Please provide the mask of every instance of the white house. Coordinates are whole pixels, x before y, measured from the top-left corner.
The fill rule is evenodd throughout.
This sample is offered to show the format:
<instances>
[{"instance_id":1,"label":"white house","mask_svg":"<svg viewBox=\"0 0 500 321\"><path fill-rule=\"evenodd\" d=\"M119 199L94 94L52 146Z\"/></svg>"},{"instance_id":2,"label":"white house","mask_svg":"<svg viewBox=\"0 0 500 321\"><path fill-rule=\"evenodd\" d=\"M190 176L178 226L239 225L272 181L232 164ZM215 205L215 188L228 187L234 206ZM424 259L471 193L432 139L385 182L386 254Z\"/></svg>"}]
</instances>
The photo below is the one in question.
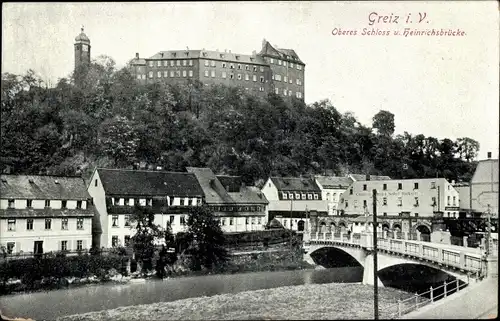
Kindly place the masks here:
<instances>
[{"instance_id":1,"label":"white house","mask_svg":"<svg viewBox=\"0 0 500 321\"><path fill-rule=\"evenodd\" d=\"M310 222L309 215L310 211L316 211L320 215L327 216L327 204L323 199L322 191L318 186L313 178L278 177L270 177L261 189L262 192L269 201L269 220L276 219L286 228L300 231L307 230Z\"/></svg>"},{"instance_id":2,"label":"white house","mask_svg":"<svg viewBox=\"0 0 500 321\"><path fill-rule=\"evenodd\" d=\"M219 175L215 175L211 169L207 168L186 167L187 171L195 175L204 193L204 203L208 205L212 210L215 216L220 222L223 232L230 233L264 230L268 219L268 213L267 209L268 201L258 188L251 186L246 186L243 182L241 177L237 176Z\"/></svg>"},{"instance_id":3,"label":"white house","mask_svg":"<svg viewBox=\"0 0 500 321\"><path fill-rule=\"evenodd\" d=\"M321 176L317 175L319 176L315 176L315 181L318 186L321 190L322 195L322 199L326 202L327 206L328 215L340 215L340 210L337 208L339 203L341 194L350 186L353 181L351 178L347 177L325 176Z\"/></svg>"},{"instance_id":4,"label":"white house","mask_svg":"<svg viewBox=\"0 0 500 321\"><path fill-rule=\"evenodd\" d=\"M69 251L86 250L91 247L92 233L92 218L94 214L94 208L82 177L45 176L37 175L0 175L0 246L4 246L9 253L39 254L54 251Z\"/></svg>"},{"instance_id":5,"label":"white house","mask_svg":"<svg viewBox=\"0 0 500 321\"><path fill-rule=\"evenodd\" d=\"M187 216L191 207L196 206L201 206L203 201L203 192L195 176L189 173L141 170L109 169L95 168L88 186L88 192L93 197L96 210L96 215L93 223L95 228L93 241L95 246L108 248L122 245L127 246L135 231L130 221L135 205L148 208L154 212L155 218L154 222L162 228L166 228L169 221L174 234L185 230Z\"/></svg>"}]
</instances>

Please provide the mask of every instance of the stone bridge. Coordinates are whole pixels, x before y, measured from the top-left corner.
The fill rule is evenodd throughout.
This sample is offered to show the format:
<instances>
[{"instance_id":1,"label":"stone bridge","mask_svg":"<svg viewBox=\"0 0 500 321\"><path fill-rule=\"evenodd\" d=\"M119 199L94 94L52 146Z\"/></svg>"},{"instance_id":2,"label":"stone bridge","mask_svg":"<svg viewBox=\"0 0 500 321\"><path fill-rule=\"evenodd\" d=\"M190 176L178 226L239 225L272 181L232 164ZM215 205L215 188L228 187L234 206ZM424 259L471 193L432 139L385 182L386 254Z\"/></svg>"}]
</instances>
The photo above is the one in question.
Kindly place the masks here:
<instances>
[{"instance_id":1,"label":"stone bridge","mask_svg":"<svg viewBox=\"0 0 500 321\"><path fill-rule=\"evenodd\" d=\"M426 266L442 271L458 279L468 283L470 274L476 277L486 276L488 272L497 273L496 261L486 261L480 249L444 244L433 243L413 240L387 238L387 233L378 233L377 250L377 272L393 266L409 264L414 264ZM306 253L304 259L310 263L316 264L311 256L316 250L327 248L334 248L348 254L353 258L364 268L363 279L364 284L374 284L373 273L373 234L369 232L349 235L342 233L309 233L305 235L304 242ZM378 284L382 286L382 282L378 278Z\"/></svg>"}]
</instances>

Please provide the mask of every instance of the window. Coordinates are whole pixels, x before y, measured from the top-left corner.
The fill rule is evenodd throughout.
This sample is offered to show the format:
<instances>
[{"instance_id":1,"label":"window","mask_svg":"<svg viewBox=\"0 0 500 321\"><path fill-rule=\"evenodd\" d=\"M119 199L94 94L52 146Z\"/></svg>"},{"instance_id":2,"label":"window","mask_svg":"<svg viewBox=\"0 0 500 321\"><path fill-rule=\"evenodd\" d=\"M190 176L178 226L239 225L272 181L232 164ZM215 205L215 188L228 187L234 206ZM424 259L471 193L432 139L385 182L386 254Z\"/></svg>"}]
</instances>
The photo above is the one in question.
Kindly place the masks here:
<instances>
[{"instance_id":1,"label":"window","mask_svg":"<svg viewBox=\"0 0 500 321\"><path fill-rule=\"evenodd\" d=\"M68 241L64 240L65 241L61 241L61 251L66 251L68 250L67 245Z\"/></svg>"},{"instance_id":2,"label":"window","mask_svg":"<svg viewBox=\"0 0 500 321\"><path fill-rule=\"evenodd\" d=\"M124 226L129 227L130 225L130 215L125 215L124 218Z\"/></svg>"},{"instance_id":3,"label":"window","mask_svg":"<svg viewBox=\"0 0 500 321\"><path fill-rule=\"evenodd\" d=\"M191 60L189 60L189 66L193 66L193 61Z\"/></svg>"},{"instance_id":4,"label":"window","mask_svg":"<svg viewBox=\"0 0 500 321\"><path fill-rule=\"evenodd\" d=\"M318 194L314 194L314 200L318 200L319 198Z\"/></svg>"},{"instance_id":5,"label":"window","mask_svg":"<svg viewBox=\"0 0 500 321\"><path fill-rule=\"evenodd\" d=\"M276 81L281 81L281 76L282 75L276 74L274 78L275 78Z\"/></svg>"},{"instance_id":6,"label":"window","mask_svg":"<svg viewBox=\"0 0 500 321\"><path fill-rule=\"evenodd\" d=\"M270 58L270 63L274 63L274 59L272 58Z\"/></svg>"},{"instance_id":7,"label":"window","mask_svg":"<svg viewBox=\"0 0 500 321\"><path fill-rule=\"evenodd\" d=\"M288 82L288 77L286 76L284 76L283 79L284 82Z\"/></svg>"},{"instance_id":8,"label":"window","mask_svg":"<svg viewBox=\"0 0 500 321\"><path fill-rule=\"evenodd\" d=\"M398 190L402 190L402 183L398 183Z\"/></svg>"},{"instance_id":9,"label":"window","mask_svg":"<svg viewBox=\"0 0 500 321\"><path fill-rule=\"evenodd\" d=\"M230 79L234 79L234 74L230 74Z\"/></svg>"},{"instance_id":10,"label":"window","mask_svg":"<svg viewBox=\"0 0 500 321\"><path fill-rule=\"evenodd\" d=\"M280 60L278 60L278 65L282 65L282 61Z\"/></svg>"},{"instance_id":11,"label":"window","mask_svg":"<svg viewBox=\"0 0 500 321\"><path fill-rule=\"evenodd\" d=\"M287 199L287 193L282 193L282 197L283 199Z\"/></svg>"},{"instance_id":12,"label":"window","mask_svg":"<svg viewBox=\"0 0 500 321\"><path fill-rule=\"evenodd\" d=\"M226 72L222 72L222 78L226 78L227 76Z\"/></svg>"},{"instance_id":13,"label":"window","mask_svg":"<svg viewBox=\"0 0 500 321\"><path fill-rule=\"evenodd\" d=\"M236 69L241 70L241 64L238 64L238 68Z\"/></svg>"},{"instance_id":14,"label":"window","mask_svg":"<svg viewBox=\"0 0 500 321\"><path fill-rule=\"evenodd\" d=\"M184 206L185 204L185 199L184 198L180 198L180 206Z\"/></svg>"},{"instance_id":15,"label":"window","mask_svg":"<svg viewBox=\"0 0 500 321\"><path fill-rule=\"evenodd\" d=\"M76 248L78 251L83 250L83 241L81 240L77 240L77 248Z\"/></svg>"},{"instance_id":16,"label":"window","mask_svg":"<svg viewBox=\"0 0 500 321\"><path fill-rule=\"evenodd\" d=\"M113 215L112 218L112 227L118 227L118 215Z\"/></svg>"},{"instance_id":17,"label":"window","mask_svg":"<svg viewBox=\"0 0 500 321\"><path fill-rule=\"evenodd\" d=\"M16 219L8 219L8 231L15 231L15 229Z\"/></svg>"},{"instance_id":18,"label":"window","mask_svg":"<svg viewBox=\"0 0 500 321\"><path fill-rule=\"evenodd\" d=\"M447 196L447 206L450 206L450 196Z\"/></svg>"},{"instance_id":19,"label":"window","mask_svg":"<svg viewBox=\"0 0 500 321\"><path fill-rule=\"evenodd\" d=\"M188 71L184 70L182 72L183 77L187 77L187 72Z\"/></svg>"},{"instance_id":20,"label":"window","mask_svg":"<svg viewBox=\"0 0 500 321\"><path fill-rule=\"evenodd\" d=\"M290 200L294 199L294 194L293 193L289 193L289 195L288 195Z\"/></svg>"},{"instance_id":21,"label":"window","mask_svg":"<svg viewBox=\"0 0 500 321\"><path fill-rule=\"evenodd\" d=\"M387 204L387 197L383 197L383 205L386 206Z\"/></svg>"},{"instance_id":22,"label":"window","mask_svg":"<svg viewBox=\"0 0 500 321\"><path fill-rule=\"evenodd\" d=\"M402 197L398 197L398 206L402 206L403 205L402 201Z\"/></svg>"},{"instance_id":23,"label":"window","mask_svg":"<svg viewBox=\"0 0 500 321\"><path fill-rule=\"evenodd\" d=\"M265 80L263 76L260 76L260 82L263 83L265 82Z\"/></svg>"},{"instance_id":24,"label":"window","mask_svg":"<svg viewBox=\"0 0 500 321\"><path fill-rule=\"evenodd\" d=\"M118 236L112 236L112 247L114 247L118 246Z\"/></svg>"},{"instance_id":25,"label":"window","mask_svg":"<svg viewBox=\"0 0 500 321\"><path fill-rule=\"evenodd\" d=\"M384 211L383 216L387 216L387 212L385 212Z\"/></svg>"},{"instance_id":26,"label":"window","mask_svg":"<svg viewBox=\"0 0 500 321\"><path fill-rule=\"evenodd\" d=\"M245 70L249 71L250 69L248 65L245 65ZM255 68L255 67L254 66L254 68Z\"/></svg>"},{"instance_id":27,"label":"window","mask_svg":"<svg viewBox=\"0 0 500 321\"><path fill-rule=\"evenodd\" d=\"M46 218L45 221L45 228L46 230L50 230L51 229L51 225L52 219L48 218Z\"/></svg>"},{"instance_id":28,"label":"window","mask_svg":"<svg viewBox=\"0 0 500 321\"><path fill-rule=\"evenodd\" d=\"M246 217L245 220L245 224L248 225L249 223L249 217Z\"/></svg>"},{"instance_id":29,"label":"window","mask_svg":"<svg viewBox=\"0 0 500 321\"><path fill-rule=\"evenodd\" d=\"M432 197L432 205L430 206L435 206L436 204L436 197Z\"/></svg>"},{"instance_id":30,"label":"window","mask_svg":"<svg viewBox=\"0 0 500 321\"><path fill-rule=\"evenodd\" d=\"M456 204L456 196L453 196L453 206L457 205Z\"/></svg>"},{"instance_id":31,"label":"window","mask_svg":"<svg viewBox=\"0 0 500 321\"><path fill-rule=\"evenodd\" d=\"M234 64L230 63L230 69L234 69Z\"/></svg>"},{"instance_id":32,"label":"window","mask_svg":"<svg viewBox=\"0 0 500 321\"><path fill-rule=\"evenodd\" d=\"M183 66L187 66L187 60L183 60L182 63Z\"/></svg>"},{"instance_id":33,"label":"window","mask_svg":"<svg viewBox=\"0 0 500 321\"><path fill-rule=\"evenodd\" d=\"M131 199L128 198L124 199L124 204L125 206L129 206L130 204L130 200Z\"/></svg>"},{"instance_id":34,"label":"window","mask_svg":"<svg viewBox=\"0 0 500 321\"><path fill-rule=\"evenodd\" d=\"M181 225L185 225L186 223L185 216L181 216L180 219L180 223Z\"/></svg>"},{"instance_id":35,"label":"window","mask_svg":"<svg viewBox=\"0 0 500 321\"><path fill-rule=\"evenodd\" d=\"M275 94L279 94L279 88L275 88Z\"/></svg>"},{"instance_id":36,"label":"window","mask_svg":"<svg viewBox=\"0 0 500 321\"><path fill-rule=\"evenodd\" d=\"M298 98L302 98L302 93L300 92L296 92L296 97Z\"/></svg>"},{"instance_id":37,"label":"window","mask_svg":"<svg viewBox=\"0 0 500 321\"><path fill-rule=\"evenodd\" d=\"M366 191L367 190L367 186L365 183L363 186L363 190Z\"/></svg>"},{"instance_id":38,"label":"window","mask_svg":"<svg viewBox=\"0 0 500 321\"><path fill-rule=\"evenodd\" d=\"M175 73L176 77L181 77L181 71L179 70L178 69Z\"/></svg>"},{"instance_id":39,"label":"window","mask_svg":"<svg viewBox=\"0 0 500 321\"><path fill-rule=\"evenodd\" d=\"M353 189L351 188L349 192L350 195L353 195Z\"/></svg>"},{"instance_id":40,"label":"window","mask_svg":"<svg viewBox=\"0 0 500 321\"><path fill-rule=\"evenodd\" d=\"M253 71L256 72L257 72L257 66L253 66Z\"/></svg>"},{"instance_id":41,"label":"window","mask_svg":"<svg viewBox=\"0 0 500 321\"><path fill-rule=\"evenodd\" d=\"M170 71L170 77L172 77L172 79L175 75L174 71Z\"/></svg>"},{"instance_id":42,"label":"window","mask_svg":"<svg viewBox=\"0 0 500 321\"><path fill-rule=\"evenodd\" d=\"M154 61L149 61L149 67L154 67Z\"/></svg>"},{"instance_id":43,"label":"window","mask_svg":"<svg viewBox=\"0 0 500 321\"><path fill-rule=\"evenodd\" d=\"M283 89L283 93L286 97L287 93L287 89Z\"/></svg>"},{"instance_id":44,"label":"window","mask_svg":"<svg viewBox=\"0 0 500 321\"><path fill-rule=\"evenodd\" d=\"M124 238L124 244L125 246L129 246L130 244L130 235L125 235Z\"/></svg>"},{"instance_id":45,"label":"window","mask_svg":"<svg viewBox=\"0 0 500 321\"><path fill-rule=\"evenodd\" d=\"M15 200L13 199L9 199L8 202L8 208L15 208Z\"/></svg>"},{"instance_id":46,"label":"window","mask_svg":"<svg viewBox=\"0 0 500 321\"><path fill-rule=\"evenodd\" d=\"M287 221L285 218L283 221L283 224L286 228L287 222Z\"/></svg>"},{"instance_id":47,"label":"window","mask_svg":"<svg viewBox=\"0 0 500 321\"><path fill-rule=\"evenodd\" d=\"M27 219L26 229L29 230L33 230L33 221L34 223L33 219Z\"/></svg>"},{"instance_id":48,"label":"window","mask_svg":"<svg viewBox=\"0 0 500 321\"><path fill-rule=\"evenodd\" d=\"M176 62L176 66L180 66L181 64L181 60L177 60Z\"/></svg>"},{"instance_id":49,"label":"window","mask_svg":"<svg viewBox=\"0 0 500 321\"><path fill-rule=\"evenodd\" d=\"M227 65L224 61L222 64L222 68L227 68Z\"/></svg>"},{"instance_id":50,"label":"window","mask_svg":"<svg viewBox=\"0 0 500 321\"><path fill-rule=\"evenodd\" d=\"M249 75L247 74L245 74L245 80L248 81L249 79Z\"/></svg>"},{"instance_id":51,"label":"window","mask_svg":"<svg viewBox=\"0 0 500 321\"><path fill-rule=\"evenodd\" d=\"M193 200L192 199L188 199L188 206L192 206L193 204Z\"/></svg>"},{"instance_id":52,"label":"window","mask_svg":"<svg viewBox=\"0 0 500 321\"><path fill-rule=\"evenodd\" d=\"M348 208L348 201L346 199L345 203L345 207Z\"/></svg>"},{"instance_id":53,"label":"window","mask_svg":"<svg viewBox=\"0 0 500 321\"><path fill-rule=\"evenodd\" d=\"M61 203L61 207L62 209L66 209L67 207L67 200L62 200Z\"/></svg>"},{"instance_id":54,"label":"window","mask_svg":"<svg viewBox=\"0 0 500 321\"><path fill-rule=\"evenodd\" d=\"M447 188L449 191L451 187L451 185L448 185Z\"/></svg>"},{"instance_id":55,"label":"window","mask_svg":"<svg viewBox=\"0 0 500 321\"><path fill-rule=\"evenodd\" d=\"M238 74L237 77L238 80L241 80L242 78L241 74Z\"/></svg>"},{"instance_id":56,"label":"window","mask_svg":"<svg viewBox=\"0 0 500 321\"><path fill-rule=\"evenodd\" d=\"M302 193L304 194L301 194L301 199L306 200L306 194Z\"/></svg>"},{"instance_id":57,"label":"window","mask_svg":"<svg viewBox=\"0 0 500 321\"><path fill-rule=\"evenodd\" d=\"M61 229L64 230L68 230L68 218L62 218L61 223Z\"/></svg>"},{"instance_id":58,"label":"window","mask_svg":"<svg viewBox=\"0 0 500 321\"><path fill-rule=\"evenodd\" d=\"M295 195L295 199L300 200L301 198L300 194L296 193Z\"/></svg>"},{"instance_id":59,"label":"window","mask_svg":"<svg viewBox=\"0 0 500 321\"><path fill-rule=\"evenodd\" d=\"M168 61L166 60L163 61L163 65L165 68L168 64Z\"/></svg>"},{"instance_id":60,"label":"window","mask_svg":"<svg viewBox=\"0 0 500 321\"><path fill-rule=\"evenodd\" d=\"M367 206L367 200L363 200L363 207L366 208Z\"/></svg>"},{"instance_id":61,"label":"window","mask_svg":"<svg viewBox=\"0 0 500 321\"><path fill-rule=\"evenodd\" d=\"M170 66L173 67L174 65L174 61L172 60L170 60Z\"/></svg>"},{"instance_id":62,"label":"window","mask_svg":"<svg viewBox=\"0 0 500 321\"><path fill-rule=\"evenodd\" d=\"M264 72L264 67L262 66L260 66L260 72ZM254 71L256 71L256 67L254 67Z\"/></svg>"},{"instance_id":63,"label":"window","mask_svg":"<svg viewBox=\"0 0 500 321\"><path fill-rule=\"evenodd\" d=\"M148 73L148 77L151 78L153 78L153 71L149 71Z\"/></svg>"},{"instance_id":64,"label":"window","mask_svg":"<svg viewBox=\"0 0 500 321\"><path fill-rule=\"evenodd\" d=\"M387 184L384 183L383 186L383 190L387 190Z\"/></svg>"},{"instance_id":65,"label":"window","mask_svg":"<svg viewBox=\"0 0 500 321\"><path fill-rule=\"evenodd\" d=\"M205 77L209 77L209 72L210 71L206 70L204 72Z\"/></svg>"},{"instance_id":66,"label":"window","mask_svg":"<svg viewBox=\"0 0 500 321\"><path fill-rule=\"evenodd\" d=\"M214 78L215 78L215 72L213 69L211 72L211 77Z\"/></svg>"},{"instance_id":67,"label":"window","mask_svg":"<svg viewBox=\"0 0 500 321\"><path fill-rule=\"evenodd\" d=\"M83 201L79 200L78 199L76 207L77 209L81 209L82 207L82 202Z\"/></svg>"},{"instance_id":68,"label":"window","mask_svg":"<svg viewBox=\"0 0 500 321\"><path fill-rule=\"evenodd\" d=\"M45 207L50 207L50 200L45 200Z\"/></svg>"},{"instance_id":69,"label":"window","mask_svg":"<svg viewBox=\"0 0 500 321\"><path fill-rule=\"evenodd\" d=\"M415 203L414 206L417 207L419 206L419 198L417 197L413 198L415 199Z\"/></svg>"},{"instance_id":70,"label":"window","mask_svg":"<svg viewBox=\"0 0 500 321\"><path fill-rule=\"evenodd\" d=\"M415 213L415 217L418 217L420 215L417 213Z\"/></svg>"},{"instance_id":71,"label":"window","mask_svg":"<svg viewBox=\"0 0 500 321\"><path fill-rule=\"evenodd\" d=\"M161 78L162 74L162 72L161 71L157 71L157 78Z\"/></svg>"},{"instance_id":72,"label":"window","mask_svg":"<svg viewBox=\"0 0 500 321\"><path fill-rule=\"evenodd\" d=\"M164 70L163 75L164 78L167 78L168 76L168 71L166 70Z\"/></svg>"},{"instance_id":73,"label":"window","mask_svg":"<svg viewBox=\"0 0 500 321\"><path fill-rule=\"evenodd\" d=\"M231 217L229 220L229 225L234 225L234 218Z\"/></svg>"},{"instance_id":74,"label":"window","mask_svg":"<svg viewBox=\"0 0 500 321\"><path fill-rule=\"evenodd\" d=\"M224 226L226 221L225 218L222 218L221 222L221 226L222 224Z\"/></svg>"},{"instance_id":75,"label":"window","mask_svg":"<svg viewBox=\"0 0 500 321\"><path fill-rule=\"evenodd\" d=\"M298 64L297 65L297 70L302 70L302 66Z\"/></svg>"},{"instance_id":76,"label":"window","mask_svg":"<svg viewBox=\"0 0 500 321\"><path fill-rule=\"evenodd\" d=\"M161 67L161 61L157 61L157 66L160 67Z\"/></svg>"},{"instance_id":77,"label":"window","mask_svg":"<svg viewBox=\"0 0 500 321\"><path fill-rule=\"evenodd\" d=\"M172 226L174 224L175 220L175 216L174 215L170 215L169 220L169 222Z\"/></svg>"},{"instance_id":78,"label":"window","mask_svg":"<svg viewBox=\"0 0 500 321\"><path fill-rule=\"evenodd\" d=\"M251 223L253 226L256 222L255 218L256 219L257 218L253 217L251 219Z\"/></svg>"},{"instance_id":79,"label":"window","mask_svg":"<svg viewBox=\"0 0 500 321\"><path fill-rule=\"evenodd\" d=\"M199 207L202 203L202 200L203 199L199 198L197 200L197 204Z\"/></svg>"},{"instance_id":80,"label":"window","mask_svg":"<svg viewBox=\"0 0 500 321\"><path fill-rule=\"evenodd\" d=\"M146 200L147 204L147 206L152 206L152 203L153 199L149 198L151 199L148 199Z\"/></svg>"},{"instance_id":81,"label":"window","mask_svg":"<svg viewBox=\"0 0 500 321\"><path fill-rule=\"evenodd\" d=\"M191 70L189 70L189 77L193 77L193 71Z\"/></svg>"},{"instance_id":82,"label":"window","mask_svg":"<svg viewBox=\"0 0 500 321\"><path fill-rule=\"evenodd\" d=\"M77 218L77 230L83 230L84 228L84 219L82 218Z\"/></svg>"},{"instance_id":83,"label":"window","mask_svg":"<svg viewBox=\"0 0 500 321\"><path fill-rule=\"evenodd\" d=\"M261 92L264 92L264 87L259 87L259 91Z\"/></svg>"}]
</instances>

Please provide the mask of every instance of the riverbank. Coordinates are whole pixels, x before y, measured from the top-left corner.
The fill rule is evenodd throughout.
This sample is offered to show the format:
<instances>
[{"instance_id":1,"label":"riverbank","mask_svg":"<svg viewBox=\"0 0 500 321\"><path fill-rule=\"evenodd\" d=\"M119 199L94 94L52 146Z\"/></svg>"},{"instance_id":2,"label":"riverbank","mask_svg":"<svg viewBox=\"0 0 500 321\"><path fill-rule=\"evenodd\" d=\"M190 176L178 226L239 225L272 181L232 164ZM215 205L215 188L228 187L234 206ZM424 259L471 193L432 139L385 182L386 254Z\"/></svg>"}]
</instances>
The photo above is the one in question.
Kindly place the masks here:
<instances>
[{"instance_id":1,"label":"riverbank","mask_svg":"<svg viewBox=\"0 0 500 321\"><path fill-rule=\"evenodd\" d=\"M259 320L290 319L316 319L320 320L337 319L373 319L373 287L367 285L347 283L332 283L330 284L311 284L295 286L290 286L268 289L186 299L174 301L124 307L101 311L61 317L55 319L59 321L152 320ZM379 293L379 304L380 318L389 318L388 313L393 312L398 299L412 296L412 294L390 288L380 288Z\"/></svg>"},{"instance_id":2,"label":"riverbank","mask_svg":"<svg viewBox=\"0 0 500 321\"><path fill-rule=\"evenodd\" d=\"M184 267L180 261L167 270L166 276L170 278L174 278L194 276L256 272L273 271L283 271L311 269L315 267L304 261L302 253L298 250L284 249L279 249L281 250L256 253L242 254L231 256L228 262L211 270L192 271ZM141 273L133 273L130 275L119 273L120 267L112 268L109 265L106 270L102 270L99 276L93 275L81 278L64 276L58 277L44 277L39 280L33 280L25 278L19 279L11 278L4 285L0 286L0 294L19 293L34 292L77 287L90 284L107 283L118 283L143 282L147 279L156 278L154 271L148 273L145 278ZM23 283L23 279L29 281L28 284Z\"/></svg>"}]
</instances>

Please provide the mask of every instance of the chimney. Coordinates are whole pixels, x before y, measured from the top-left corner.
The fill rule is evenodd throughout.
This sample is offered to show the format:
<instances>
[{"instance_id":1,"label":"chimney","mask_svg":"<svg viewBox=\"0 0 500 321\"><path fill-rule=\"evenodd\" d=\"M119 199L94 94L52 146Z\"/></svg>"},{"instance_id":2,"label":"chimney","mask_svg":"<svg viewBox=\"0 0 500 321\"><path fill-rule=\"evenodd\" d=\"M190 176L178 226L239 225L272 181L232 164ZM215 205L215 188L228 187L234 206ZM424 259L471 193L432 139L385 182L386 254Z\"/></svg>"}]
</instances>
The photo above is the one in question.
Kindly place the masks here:
<instances>
[{"instance_id":1,"label":"chimney","mask_svg":"<svg viewBox=\"0 0 500 321\"><path fill-rule=\"evenodd\" d=\"M256 56L256 54L257 54L255 50L252 51L252 56Z\"/></svg>"},{"instance_id":2,"label":"chimney","mask_svg":"<svg viewBox=\"0 0 500 321\"><path fill-rule=\"evenodd\" d=\"M139 59L139 53L136 53L135 57L137 58L135 59Z\"/></svg>"},{"instance_id":3,"label":"chimney","mask_svg":"<svg viewBox=\"0 0 500 321\"><path fill-rule=\"evenodd\" d=\"M491 157L492 153L490 152L487 153L487 158L490 159L491 159Z\"/></svg>"},{"instance_id":4,"label":"chimney","mask_svg":"<svg viewBox=\"0 0 500 321\"><path fill-rule=\"evenodd\" d=\"M370 181L371 177L370 174L367 174L366 177L366 181Z\"/></svg>"}]
</instances>

